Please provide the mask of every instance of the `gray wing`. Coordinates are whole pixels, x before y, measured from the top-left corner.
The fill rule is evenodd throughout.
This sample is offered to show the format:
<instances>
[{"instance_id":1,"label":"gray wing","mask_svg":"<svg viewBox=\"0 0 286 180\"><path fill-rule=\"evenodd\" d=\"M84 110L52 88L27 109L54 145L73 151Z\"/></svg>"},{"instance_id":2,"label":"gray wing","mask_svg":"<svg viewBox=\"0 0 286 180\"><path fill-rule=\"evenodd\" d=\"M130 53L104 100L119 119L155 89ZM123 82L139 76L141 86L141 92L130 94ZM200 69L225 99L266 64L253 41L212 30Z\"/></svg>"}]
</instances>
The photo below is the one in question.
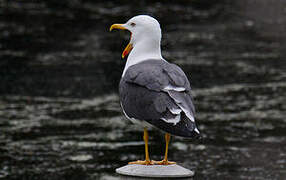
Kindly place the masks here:
<instances>
[{"instance_id":1,"label":"gray wing","mask_svg":"<svg viewBox=\"0 0 286 180\"><path fill-rule=\"evenodd\" d=\"M122 107L128 117L146 121L151 124L165 131L175 135L187 137L192 137L199 133L196 127L194 117L195 110L192 101L191 90L189 82L183 71L177 66L164 61L153 60L149 60L129 67L120 82L119 90Z\"/></svg>"}]
</instances>

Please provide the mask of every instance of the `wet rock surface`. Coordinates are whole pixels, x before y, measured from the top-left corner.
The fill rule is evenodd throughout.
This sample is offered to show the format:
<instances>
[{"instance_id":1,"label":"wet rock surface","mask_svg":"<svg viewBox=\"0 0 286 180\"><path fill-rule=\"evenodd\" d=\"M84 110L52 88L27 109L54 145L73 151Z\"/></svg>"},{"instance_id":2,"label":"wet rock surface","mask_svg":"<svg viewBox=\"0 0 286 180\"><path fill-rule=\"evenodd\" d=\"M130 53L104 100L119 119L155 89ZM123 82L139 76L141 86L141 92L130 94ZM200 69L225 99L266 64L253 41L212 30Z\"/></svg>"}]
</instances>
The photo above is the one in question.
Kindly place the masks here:
<instances>
[{"instance_id":1,"label":"wet rock surface","mask_svg":"<svg viewBox=\"0 0 286 180\"><path fill-rule=\"evenodd\" d=\"M0 179L119 179L114 170L132 160L142 159L144 152L142 137L142 129L135 126L126 120L121 111L117 91L118 85L125 62L120 56L129 39L129 32L108 32L109 26L114 23L122 23L136 14L149 14L155 16L161 23L163 34L162 44L163 56L170 61L181 66L189 77L194 93L194 102L197 109L197 121L204 138L200 142L174 137L170 145L170 160L176 161L183 166L196 172L195 179L286 179L286 79L285 18L285 1L245 0L235 2L223 1L183 1L171 2L143 1L139 3L111 1L56 1L50 0L41 2L37 1L0 1L0 69ZM150 151L152 159L158 160L162 158L164 149L164 138L161 132L154 130L150 132Z\"/></svg>"}]
</instances>

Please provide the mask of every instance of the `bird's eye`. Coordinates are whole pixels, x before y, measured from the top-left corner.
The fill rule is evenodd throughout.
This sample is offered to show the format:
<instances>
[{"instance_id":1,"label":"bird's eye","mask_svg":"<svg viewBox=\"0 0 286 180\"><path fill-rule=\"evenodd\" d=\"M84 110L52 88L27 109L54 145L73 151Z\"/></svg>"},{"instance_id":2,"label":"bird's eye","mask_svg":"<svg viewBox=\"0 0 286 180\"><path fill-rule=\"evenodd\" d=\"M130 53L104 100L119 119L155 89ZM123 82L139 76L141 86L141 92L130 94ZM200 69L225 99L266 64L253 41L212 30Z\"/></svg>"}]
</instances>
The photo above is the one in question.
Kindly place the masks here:
<instances>
[{"instance_id":1,"label":"bird's eye","mask_svg":"<svg viewBox=\"0 0 286 180\"><path fill-rule=\"evenodd\" d=\"M133 27L136 25L133 21L130 25Z\"/></svg>"}]
</instances>

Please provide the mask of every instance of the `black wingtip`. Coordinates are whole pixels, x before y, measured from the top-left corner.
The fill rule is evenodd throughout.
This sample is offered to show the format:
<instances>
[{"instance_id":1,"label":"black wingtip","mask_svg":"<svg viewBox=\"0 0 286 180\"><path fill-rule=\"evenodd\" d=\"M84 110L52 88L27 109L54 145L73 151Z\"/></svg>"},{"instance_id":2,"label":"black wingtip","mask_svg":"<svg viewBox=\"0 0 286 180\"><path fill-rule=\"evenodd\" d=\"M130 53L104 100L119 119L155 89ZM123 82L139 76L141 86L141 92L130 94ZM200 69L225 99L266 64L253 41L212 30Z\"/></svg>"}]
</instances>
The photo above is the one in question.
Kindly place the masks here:
<instances>
[{"instance_id":1,"label":"black wingtip","mask_svg":"<svg viewBox=\"0 0 286 180\"><path fill-rule=\"evenodd\" d=\"M202 139L202 138L201 134L197 131L193 131L191 132L189 137L195 140L199 140L198 141Z\"/></svg>"},{"instance_id":2,"label":"black wingtip","mask_svg":"<svg viewBox=\"0 0 286 180\"><path fill-rule=\"evenodd\" d=\"M199 142L203 141L203 138L201 134L197 134L197 132L194 138L195 140Z\"/></svg>"}]
</instances>

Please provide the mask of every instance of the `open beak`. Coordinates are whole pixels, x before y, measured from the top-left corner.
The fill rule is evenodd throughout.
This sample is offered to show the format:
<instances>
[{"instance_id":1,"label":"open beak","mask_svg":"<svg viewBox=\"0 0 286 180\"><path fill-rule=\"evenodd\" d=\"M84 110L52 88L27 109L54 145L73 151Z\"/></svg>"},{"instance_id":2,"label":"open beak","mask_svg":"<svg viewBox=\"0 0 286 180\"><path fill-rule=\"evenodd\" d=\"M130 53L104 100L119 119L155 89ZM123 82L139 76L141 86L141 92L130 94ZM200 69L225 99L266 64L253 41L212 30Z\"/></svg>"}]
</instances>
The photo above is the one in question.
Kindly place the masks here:
<instances>
[{"instance_id":1,"label":"open beak","mask_svg":"<svg viewBox=\"0 0 286 180\"><path fill-rule=\"evenodd\" d=\"M132 49L133 48L131 43L129 43L124 50L122 54L122 58L126 57ZM125 24L114 24L110 27L110 31L112 31L114 29L129 30L123 26ZM131 39L132 34L131 32L130 39Z\"/></svg>"}]
</instances>

